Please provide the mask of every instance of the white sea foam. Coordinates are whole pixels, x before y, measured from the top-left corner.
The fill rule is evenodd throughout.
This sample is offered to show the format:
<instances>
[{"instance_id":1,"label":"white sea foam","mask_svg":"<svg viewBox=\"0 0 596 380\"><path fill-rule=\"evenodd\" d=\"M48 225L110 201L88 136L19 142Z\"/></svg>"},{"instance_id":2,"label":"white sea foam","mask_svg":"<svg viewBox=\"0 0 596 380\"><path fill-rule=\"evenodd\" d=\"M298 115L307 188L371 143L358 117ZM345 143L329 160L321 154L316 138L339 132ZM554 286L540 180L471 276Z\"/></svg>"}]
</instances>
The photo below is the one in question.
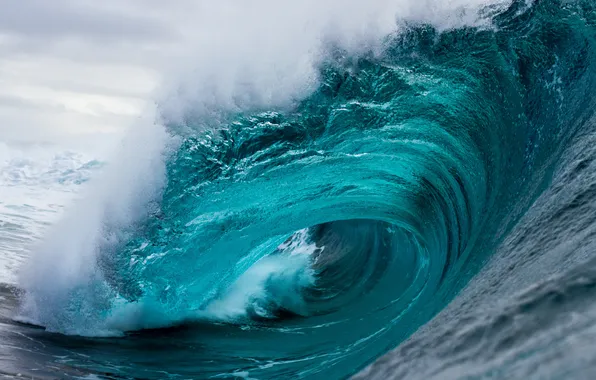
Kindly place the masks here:
<instances>
[{"instance_id":1,"label":"white sea foam","mask_svg":"<svg viewBox=\"0 0 596 380\"><path fill-rule=\"evenodd\" d=\"M248 2L225 0L217 2L199 1L197 11L180 19L180 29L187 37L184 48L164 75L164 82L159 103L164 118L182 123L190 114L198 117L218 115L220 111L240 111L251 108L284 107L305 96L316 87L318 66L325 58L329 44L339 46L352 55L369 50L380 52L383 37L397 31L407 23L429 23L442 30L467 25L488 26L488 19L481 15L486 6L506 7L512 0L373 0L369 1L351 0L309 0L290 2L259 0Z\"/></svg>"},{"instance_id":2,"label":"white sea foam","mask_svg":"<svg viewBox=\"0 0 596 380\"><path fill-rule=\"evenodd\" d=\"M144 218L149 211L149 203L157 198L164 182L164 161L163 156L167 137L162 126L148 122L147 124L139 124L123 142L113 160L102 173L90 182L81 198L77 200L59 222L50 229L46 237L34 250L28 263L21 269L19 285L26 291L21 315L52 330L84 335L94 334L101 323L94 314L110 304L112 295L102 280L102 273L97 267L97 256L101 250L109 250L124 241L134 223Z\"/></svg>"}]
</instances>

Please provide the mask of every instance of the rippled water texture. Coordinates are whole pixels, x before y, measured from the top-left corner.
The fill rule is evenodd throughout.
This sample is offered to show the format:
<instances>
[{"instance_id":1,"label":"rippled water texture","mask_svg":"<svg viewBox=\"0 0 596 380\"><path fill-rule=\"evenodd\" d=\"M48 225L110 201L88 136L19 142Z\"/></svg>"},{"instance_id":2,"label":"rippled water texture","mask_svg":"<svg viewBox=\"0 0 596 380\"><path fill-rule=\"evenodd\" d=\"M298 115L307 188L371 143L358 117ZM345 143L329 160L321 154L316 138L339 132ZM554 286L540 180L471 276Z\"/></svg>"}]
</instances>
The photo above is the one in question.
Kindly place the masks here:
<instances>
[{"instance_id":1,"label":"rippled water texture","mask_svg":"<svg viewBox=\"0 0 596 380\"><path fill-rule=\"evenodd\" d=\"M441 30L428 24L408 23L383 39L382 48L356 54L330 42L325 59L319 66L319 87L290 109L260 109L219 115L216 121L191 112L180 122L167 122L169 132L186 130L171 140L164 154L157 143L153 157L157 163L142 170L164 170L166 180L146 187L115 191L119 198L142 199L141 206L113 202L111 197L80 212L97 217L89 229L80 229L75 216L62 225L74 227L71 241L58 234L44 243L21 279L19 321L43 326L47 331L18 327L36 343L23 357L69 375L93 373L103 378L346 378L410 337L450 303L478 272L482 273L463 294L481 294L473 298L463 295L437 319L457 332L465 323L464 312L509 297L541 279L518 281L514 269L502 269L503 259L520 250L506 265L515 269L543 251L534 245L578 237L584 227L545 236L539 232L572 223L583 198L593 197L592 182L579 185L583 192L569 202L570 216L551 218L545 226L532 219L545 196L562 199L550 183L563 184L568 165L583 165L569 158L593 128L596 78L596 9L592 0L515 1L507 6L486 6L481 12L483 25ZM499 322L464 339L437 326L436 318L393 354L369 370L365 376L416 378L428 368L424 378L456 378L474 372L469 364L453 370L457 355L484 338L499 341ZM78 251L77 259L64 262L55 252ZM555 314L533 306L536 319ZM433 353L436 366L425 365L424 352ZM491 259L500 270L480 272ZM144 182L144 171L134 172L134 182ZM519 299L543 293L539 286ZM511 315L528 313L522 303ZM163 153L166 167L158 166ZM512 340L504 351L517 346Z\"/></svg>"}]
</instances>

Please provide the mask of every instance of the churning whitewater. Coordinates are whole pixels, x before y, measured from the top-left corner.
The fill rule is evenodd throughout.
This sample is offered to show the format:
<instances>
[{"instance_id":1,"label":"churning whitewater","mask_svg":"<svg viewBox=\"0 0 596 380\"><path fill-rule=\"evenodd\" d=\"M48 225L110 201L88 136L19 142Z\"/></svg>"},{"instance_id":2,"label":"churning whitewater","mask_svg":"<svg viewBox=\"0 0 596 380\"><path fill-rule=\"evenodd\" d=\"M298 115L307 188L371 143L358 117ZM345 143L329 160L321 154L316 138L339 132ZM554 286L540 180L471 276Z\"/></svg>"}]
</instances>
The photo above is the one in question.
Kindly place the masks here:
<instances>
[{"instance_id":1,"label":"churning whitewater","mask_svg":"<svg viewBox=\"0 0 596 380\"><path fill-rule=\"evenodd\" d=\"M128 379L286 379L397 378L419 379L500 378L592 378L596 373L596 349L594 345L596 268L593 245L596 171L595 163L596 5L592 0L431 1L315 2L284 6L261 1L250 7L229 2L213 8L213 20L204 20L213 33L221 32L221 42L198 41L203 53L159 102L160 122L136 126L107 165L91 160L57 174L57 184L81 187L79 198L33 247L15 282L11 265L0 294L0 374L45 378ZM0 253L10 259L21 241L21 251L38 232L21 239L28 227L2 210L0 226ZM244 30L243 36L222 33L221 18ZM81 178L75 185L61 177ZM261 50L250 41L265 41Z\"/></svg>"}]
</instances>

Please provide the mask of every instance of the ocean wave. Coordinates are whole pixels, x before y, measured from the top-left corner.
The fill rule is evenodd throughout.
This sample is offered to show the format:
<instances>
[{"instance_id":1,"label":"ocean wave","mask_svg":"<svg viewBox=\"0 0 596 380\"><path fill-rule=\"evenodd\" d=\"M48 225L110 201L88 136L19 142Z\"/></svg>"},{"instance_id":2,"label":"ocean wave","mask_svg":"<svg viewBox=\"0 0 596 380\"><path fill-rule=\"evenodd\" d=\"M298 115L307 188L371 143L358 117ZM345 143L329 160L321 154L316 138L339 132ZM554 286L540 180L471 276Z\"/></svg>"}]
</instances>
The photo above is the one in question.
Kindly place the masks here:
<instances>
[{"instance_id":1,"label":"ocean wave","mask_svg":"<svg viewBox=\"0 0 596 380\"><path fill-rule=\"evenodd\" d=\"M318 47L325 53L312 60L316 81L308 73L297 82L317 83L297 98L294 84L284 89L285 99L257 97L266 90L247 83L242 96L208 81L175 118L164 111L164 125L131 134L113 171L107 171L81 206L63 221L37 251L20 280L23 293L19 319L65 335L122 336L140 330L140 342L155 335L141 330L191 326L181 345L171 352L173 365L160 361L161 369L173 376L268 378L342 378L353 374L412 335L448 305L504 244L519 239L516 246L529 245L516 263L536 255L518 224L548 187L574 142L593 126L596 77L595 10L590 1L562 1L464 2L450 11L457 23L437 24L434 17L415 17L418 7L408 2L412 12L377 37L374 44L349 44L330 38ZM505 313L474 323L456 339L471 351L481 335L487 339L507 328L513 315L520 316L558 298L558 294L538 288L527 301L523 295ZM116 373L158 378L141 365L124 366ZM573 207L554 214L549 223L573 223ZM573 202L580 209L593 192L589 182ZM501 351L520 343L513 338L492 341ZM591 285L572 283L569 293L585 292ZM575 163L580 168L591 164L586 160ZM411 345L400 348L411 356Z\"/></svg>"}]
</instances>

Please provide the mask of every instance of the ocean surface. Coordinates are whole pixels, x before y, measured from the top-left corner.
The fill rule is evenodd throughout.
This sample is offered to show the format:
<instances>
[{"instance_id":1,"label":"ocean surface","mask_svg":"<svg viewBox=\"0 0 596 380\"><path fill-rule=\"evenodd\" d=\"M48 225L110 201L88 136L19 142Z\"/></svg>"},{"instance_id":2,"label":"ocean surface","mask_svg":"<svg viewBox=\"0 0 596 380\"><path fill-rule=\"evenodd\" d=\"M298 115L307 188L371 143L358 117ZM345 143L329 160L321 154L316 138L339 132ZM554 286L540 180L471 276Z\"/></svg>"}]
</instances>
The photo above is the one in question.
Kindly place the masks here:
<instances>
[{"instance_id":1,"label":"ocean surface","mask_svg":"<svg viewBox=\"0 0 596 380\"><path fill-rule=\"evenodd\" d=\"M210 82L195 90L213 92L179 109L175 118L164 101L160 122L133 129L111 156L102 158L53 146L0 144L0 378L71 379L371 379L596 379L596 97L596 3L592 0L515 0L511 1L454 1L440 12L391 15L393 26L357 43L322 37L313 72L293 94L262 93L262 87L240 83L233 96Z\"/></svg>"}]
</instances>

